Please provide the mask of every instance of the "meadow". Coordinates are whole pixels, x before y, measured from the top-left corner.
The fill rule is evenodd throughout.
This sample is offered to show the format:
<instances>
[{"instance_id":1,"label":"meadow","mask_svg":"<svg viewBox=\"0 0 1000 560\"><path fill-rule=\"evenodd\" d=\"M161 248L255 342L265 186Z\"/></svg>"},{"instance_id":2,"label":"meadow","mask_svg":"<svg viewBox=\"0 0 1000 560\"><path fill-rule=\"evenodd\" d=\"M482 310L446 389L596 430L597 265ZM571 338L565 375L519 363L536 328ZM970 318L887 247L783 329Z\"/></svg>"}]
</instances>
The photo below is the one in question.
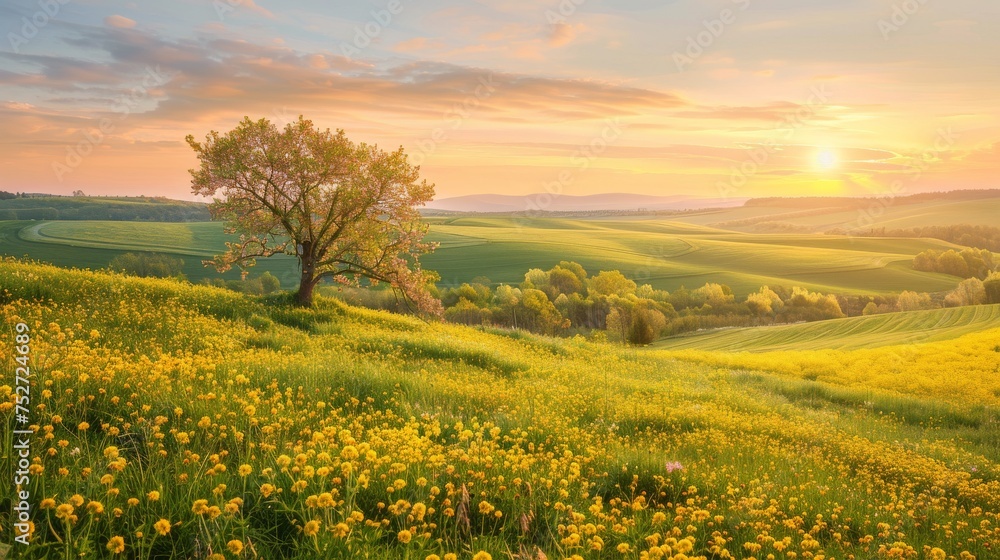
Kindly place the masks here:
<instances>
[{"instance_id":1,"label":"meadow","mask_svg":"<svg viewBox=\"0 0 1000 560\"><path fill-rule=\"evenodd\" d=\"M866 294L904 291L934 292L952 289L957 284L953 276L912 270L913 256L927 249L947 250L955 245L934 239L867 238L802 234L782 235L733 232L654 216L570 218L467 217L429 218L430 229L428 240L440 243L438 250L422 259L425 268L439 272L442 286L456 286L484 275L494 283L519 284L530 267L548 269L563 259L578 262L590 271L617 270L636 280L670 292L682 286L694 289L712 281L728 285L742 297L764 285L794 285L825 293ZM156 251L184 259L184 274L193 281L219 276L213 269L203 267L200 262L223 250L227 239L219 222L157 223L99 221L0 222L0 252L10 256L27 256L62 266L102 268L115 256L127 251ZM270 270L286 288L294 287L297 280L294 258L278 258L259 262L254 276Z\"/></svg>"},{"instance_id":2,"label":"meadow","mask_svg":"<svg viewBox=\"0 0 1000 560\"><path fill-rule=\"evenodd\" d=\"M184 261L183 272L193 283L208 278L240 279L240 273L236 269L220 275L214 268L204 266L202 262L225 250L225 242L230 239L223 231L222 224L217 222L189 222L185 223L90 220L71 221L67 220L39 221L0 221L0 254L7 256L24 257L65 267L89 268L94 270L106 268L114 258L126 253L148 251L165 254L179 258ZM298 275L297 263L294 257L277 256L259 262L252 273L256 276L268 271L281 279L284 287L289 288L296 286Z\"/></svg>"},{"instance_id":3,"label":"meadow","mask_svg":"<svg viewBox=\"0 0 1000 560\"><path fill-rule=\"evenodd\" d=\"M684 286L695 289L710 281L727 285L738 295L746 295L764 285L794 285L826 293L886 293L908 289L919 291L939 291L951 288L955 281L948 276L914 271L911 266L912 257L926 247L944 248L953 245L933 239L884 239L805 235L781 235L737 233L654 217L571 219L565 218L463 218L431 219L431 239L442 243L438 250L422 260L428 268L438 271L445 284L465 282L480 274L496 282L519 283L528 268L548 268L563 259L578 262L590 271L618 270L639 283L647 283L658 289L672 291ZM482 266L471 267L468 263L482 260Z\"/></svg>"},{"instance_id":4,"label":"meadow","mask_svg":"<svg viewBox=\"0 0 1000 560\"><path fill-rule=\"evenodd\" d=\"M326 298L309 310L289 307L285 296L254 298L211 287L38 265L8 259L0 263L0 302L7 342L0 345L4 365L13 372L17 322L30 328L32 456L30 491L35 506L30 547L7 549L14 557L37 558L450 558L833 559L901 558L983 560L995 557L1000 541L1000 424L994 414L1000 379L986 370L1000 366L1000 354L987 347L996 330L940 342L917 342L909 359L893 361L900 379L934 374L939 381L906 393L865 383L860 371L836 367L808 380L768 353L747 354L772 363L725 363L730 355L637 349L576 339L552 339L513 331L469 328L357 308ZM978 359L985 365L973 380L983 387L960 398L952 382ZM5 489L0 498L0 541L11 542L11 494ZM10 384L0 386L0 417L12 426L17 395ZM12 481L11 441L4 441L0 480Z\"/></svg>"},{"instance_id":5,"label":"meadow","mask_svg":"<svg viewBox=\"0 0 1000 560\"><path fill-rule=\"evenodd\" d=\"M653 344L655 348L675 350L686 349L738 352L761 352L781 350L824 349L849 350L949 340L965 335L1000 327L1000 305L983 305L918 311L891 313L871 316L855 317L800 324L745 328L720 329L667 338Z\"/></svg>"},{"instance_id":6,"label":"meadow","mask_svg":"<svg viewBox=\"0 0 1000 560\"><path fill-rule=\"evenodd\" d=\"M887 193L872 193L873 197L884 196L881 200L871 199L869 203L860 205L855 200L846 205L843 199L833 199L828 202L816 198L810 205L797 203L795 199L774 199L772 203L764 202L738 207L690 213L676 218L681 221L695 225L705 225L744 232L771 231L783 227L796 229L800 233L824 233L831 230L860 231L871 228L903 229L917 227L963 224L991 226L996 225L996 217L1000 211L1000 200L995 191L988 193L971 193L967 190L964 197L962 192L919 195L913 199L902 196L891 196ZM966 199L970 193L977 198Z\"/></svg>"}]
</instances>

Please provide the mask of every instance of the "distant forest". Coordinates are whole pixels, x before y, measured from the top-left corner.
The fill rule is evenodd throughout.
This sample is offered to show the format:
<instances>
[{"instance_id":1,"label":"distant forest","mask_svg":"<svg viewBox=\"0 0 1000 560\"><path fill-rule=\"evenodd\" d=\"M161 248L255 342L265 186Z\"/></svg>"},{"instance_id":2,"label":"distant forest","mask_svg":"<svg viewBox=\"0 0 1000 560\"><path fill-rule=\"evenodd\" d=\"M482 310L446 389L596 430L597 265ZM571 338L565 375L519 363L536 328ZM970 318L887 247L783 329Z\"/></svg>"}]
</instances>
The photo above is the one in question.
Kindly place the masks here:
<instances>
[{"instance_id":1,"label":"distant forest","mask_svg":"<svg viewBox=\"0 0 1000 560\"><path fill-rule=\"evenodd\" d=\"M951 225L947 226L930 226L901 229L874 228L864 232L853 232L855 236L874 237L934 238L957 244L962 246L988 250L994 252L1000 252L1000 227L973 225Z\"/></svg>"},{"instance_id":2,"label":"distant forest","mask_svg":"<svg viewBox=\"0 0 1000 560\"><path fill-rule=\"evenodd\" d=\"M201 203L180 201L159 197L93 197L79 196L67 197L6 192L0 190L0 220L101 220L124 221L179 222L207 221L211 219L206 205Z\"/></svg>"}]
</instances>

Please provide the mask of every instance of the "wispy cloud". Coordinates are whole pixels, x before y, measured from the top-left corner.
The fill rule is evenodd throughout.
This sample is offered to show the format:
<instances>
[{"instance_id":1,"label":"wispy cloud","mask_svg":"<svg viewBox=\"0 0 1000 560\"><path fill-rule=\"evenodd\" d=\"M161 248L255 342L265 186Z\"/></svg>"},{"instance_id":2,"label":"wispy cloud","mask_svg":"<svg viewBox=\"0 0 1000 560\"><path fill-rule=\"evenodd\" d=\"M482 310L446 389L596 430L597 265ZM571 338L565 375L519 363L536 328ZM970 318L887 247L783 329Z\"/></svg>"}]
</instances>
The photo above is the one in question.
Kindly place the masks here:
<instances>
[{"instance_id":1,"label":"wispy cloud","mask_svg":"<svg viewBox=\"0 0 1000 560\"><path fill-rule=\"evenodd\" d=\"M844 194L863 194L856 185L888 181L911 165L938 127L953 126L973 131L940 155L919 188L950 187L979 184L1000 171L1000 121L992 100L1000 79L991 69L1000 64L1000 37L985 31L1000 25L1000 15L971 0L929 4L887 43L875 25L885 10L862 0L846 0L835 7L815 1L781 7L756 2L683 74L674 73L670 56L678 37L696 36L719 9L691 2L584 2L554 21L536 1L515 0L481 3L435 0L405 6L360 55L345 57L337 45L352 41L356 29L376 20L376 4L311 5L224 1L225 14L217 14L213 2L117 4L96 0L70 3L29 41L0 53L0 132L5 149L2 187L8 190L99 189L157 190L184 197L192 155L181 141L184 135L231 128L242 116L307 115L323 126L346 128L353 137L409 148L473 94L484 75L498 87L422 166L444 196L474 191L532 192L610 117L628 123L628 135L607 150L572 195L606 189L701 194L746 158L746 150L772 137L779 124L805 110L801 94L817 82L835 85L836 101L815 111L792 140L784 141L746 189L747 195L807 190L812 180L840 180ZM146 92L92 156L100 165L81 167L66 184L53 186L48 163L63 156L68 144L116 111L116 101L133 94L148 68L159 68L165 80ZM0 8L4 21L17 23L38 9L30 0L16 0ZM836 154L837 170L818 169L815 154L823 149Z\"/></svg>"}]
</instances>

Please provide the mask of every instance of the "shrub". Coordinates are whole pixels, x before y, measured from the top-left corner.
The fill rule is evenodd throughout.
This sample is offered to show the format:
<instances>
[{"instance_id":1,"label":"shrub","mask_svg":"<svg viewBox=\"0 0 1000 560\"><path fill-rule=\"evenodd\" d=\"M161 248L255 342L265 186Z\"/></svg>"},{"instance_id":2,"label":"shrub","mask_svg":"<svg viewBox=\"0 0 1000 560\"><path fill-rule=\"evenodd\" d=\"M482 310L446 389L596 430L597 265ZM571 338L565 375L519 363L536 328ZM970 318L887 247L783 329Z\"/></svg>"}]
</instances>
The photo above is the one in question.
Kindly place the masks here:
<instances>
[{"instance_id":1,"label":"shrub","mask_svg":"<svg viewBox=\"0 0 1000 560\"><path fill-rule=\"evenodd\" d=\"M109 264L109 269L132 275L142 277L166 278L180 276L185 261L181 259L162 254L145 253L125 253L114 258Z\"/></svg>"},{"instance_id":2,"label":"shrub","mask_svg":"<svg viewBox=\"0 0 1000 560\"><path fill-rule=\"evenodd\" d=\"M270 294L280 289L280 280L269 271L265 271L259 278L264 294Z\"/></svg>"},{"instance_id":3,"label":"shrub","mask_svg":"<svg viewBox=\"0 0 1000 560\"><path fill-rule=\"evenodd\" d=\"M1000 273L992 273L983 284L985 295L986 303L991 304L1000 304Z\"/></svg>"}]
</instances>

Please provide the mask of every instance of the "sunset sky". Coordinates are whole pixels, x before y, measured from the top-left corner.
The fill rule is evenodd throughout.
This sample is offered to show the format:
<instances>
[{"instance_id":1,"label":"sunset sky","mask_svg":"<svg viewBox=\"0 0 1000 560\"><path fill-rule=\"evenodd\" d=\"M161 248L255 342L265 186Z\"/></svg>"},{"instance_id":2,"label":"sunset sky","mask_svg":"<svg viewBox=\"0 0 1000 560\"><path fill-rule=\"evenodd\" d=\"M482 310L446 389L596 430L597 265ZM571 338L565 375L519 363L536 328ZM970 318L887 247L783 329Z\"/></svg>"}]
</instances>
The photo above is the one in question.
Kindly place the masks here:
<instances>
[{"instance_id":1,"label":"sunset sky","mask_svg":"<svg viewBox=\"0 0 1000 560\"><path fill-rule=\"evenodd\" d=\"M9 191L166 196L193 200L188 172L196 160L183 137L232 129L244 115L283 123L302 114L324 128L344 128L350 138L410 152L442 198L477 193L528 194L547 190L576 195L610 192L695 196L864 195L1000 186L1000 3L982 0L532 0L386 0L363 1L191 0L112 2L93 0L12 0L0 7L0 189Z\"/></svg>"}]
</instances>

